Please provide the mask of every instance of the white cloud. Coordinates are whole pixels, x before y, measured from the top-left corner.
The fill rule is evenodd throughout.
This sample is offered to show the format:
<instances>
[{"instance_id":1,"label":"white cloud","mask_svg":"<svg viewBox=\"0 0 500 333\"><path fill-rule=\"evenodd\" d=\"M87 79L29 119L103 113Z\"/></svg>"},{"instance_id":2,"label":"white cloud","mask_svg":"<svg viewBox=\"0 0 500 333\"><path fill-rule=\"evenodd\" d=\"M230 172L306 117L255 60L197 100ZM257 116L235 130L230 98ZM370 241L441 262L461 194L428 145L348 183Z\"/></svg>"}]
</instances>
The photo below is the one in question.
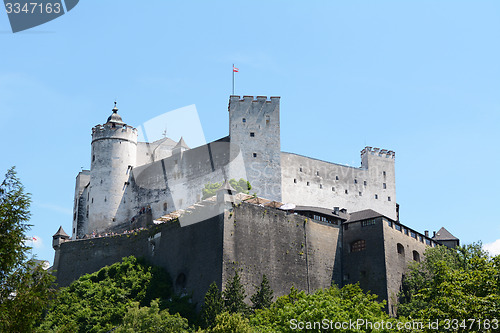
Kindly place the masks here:
<instances>
[{"instance_id":1,"label":"white cloud","mask_svg":"<svg viewBox=\"0 0 500 333\"><path fill-rule=\"evenodd\" d=\"M496 255L500 255L500 239L497 239L497 240L491 243L483 244L483 249L489 252L492 256Z\"/></svg>"}]
</instances>

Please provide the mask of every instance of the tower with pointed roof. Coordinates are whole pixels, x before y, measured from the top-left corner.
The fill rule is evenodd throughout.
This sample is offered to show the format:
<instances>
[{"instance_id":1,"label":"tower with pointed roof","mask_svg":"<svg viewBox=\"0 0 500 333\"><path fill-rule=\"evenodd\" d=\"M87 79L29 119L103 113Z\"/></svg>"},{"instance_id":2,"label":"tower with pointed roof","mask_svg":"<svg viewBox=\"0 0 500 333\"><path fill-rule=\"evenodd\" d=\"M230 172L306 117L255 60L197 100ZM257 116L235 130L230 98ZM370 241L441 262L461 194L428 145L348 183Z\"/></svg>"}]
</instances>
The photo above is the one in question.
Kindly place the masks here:
<instances>
[{"instance_id":1,"label":"tower with pointed roof","mask_svg":"<svg viewBox=\"0 0 500 333\"><path fill-rule=\"evenodd\" d=\"M85 215L88 220L86 234L108 230L115 224L127 219L128 210L124 208L126 204L125 194L128 189L131 169L136 165L137 141L137 130L124 122L118 113L117 102L105 124L95 126L92 130L92 151L90 175L90 181L87 193L87 205L85 209Z\"/></svg>"}]
</instances>

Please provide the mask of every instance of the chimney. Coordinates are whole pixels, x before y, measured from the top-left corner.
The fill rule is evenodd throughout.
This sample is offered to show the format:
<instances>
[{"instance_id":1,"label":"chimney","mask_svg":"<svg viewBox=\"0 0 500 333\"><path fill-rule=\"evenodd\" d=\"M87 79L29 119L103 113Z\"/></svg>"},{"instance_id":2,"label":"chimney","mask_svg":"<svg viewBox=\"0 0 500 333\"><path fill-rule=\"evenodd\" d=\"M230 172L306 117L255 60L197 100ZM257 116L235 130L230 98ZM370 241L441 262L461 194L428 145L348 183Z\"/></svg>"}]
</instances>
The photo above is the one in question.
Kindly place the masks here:
<instances>
[{"instance_id":1,"label":"chimney","mask_svg":"<svg viewBox=\"0 0 500 333\"><path fill-rule=\"evenodd\" d=\"M333 214L335 215L339 215L339 207L333 207Z\"/></svg>"},{"instance_id":2,"label":"chimney","mask_svg":"<svg viewBox=\"0 0 500 333\"><path fill-rule=\"evenodd\" d=\"M426 237L429 237L429 231L427 230L424 231Z\"/></svg>"},{"instance_id":3,"label":"chimney","mask_svg":"<svg viewBox=\"0 0 500 333\"><path fill-rule=\"evenodd\" d=\"M436 231L433 231L433 239L436 235Z\"/></svg>"},{"instance_id":4,"label":"chimney","mask_svg":"<svg viewBox=\"0 0 500 333\"><path fill-rule=\"evenodd\" d=\"M347 213L347 209L343 208L339 210L341 211L340 212L344 213L345 215Z\"/></svg>"}]
</instances>

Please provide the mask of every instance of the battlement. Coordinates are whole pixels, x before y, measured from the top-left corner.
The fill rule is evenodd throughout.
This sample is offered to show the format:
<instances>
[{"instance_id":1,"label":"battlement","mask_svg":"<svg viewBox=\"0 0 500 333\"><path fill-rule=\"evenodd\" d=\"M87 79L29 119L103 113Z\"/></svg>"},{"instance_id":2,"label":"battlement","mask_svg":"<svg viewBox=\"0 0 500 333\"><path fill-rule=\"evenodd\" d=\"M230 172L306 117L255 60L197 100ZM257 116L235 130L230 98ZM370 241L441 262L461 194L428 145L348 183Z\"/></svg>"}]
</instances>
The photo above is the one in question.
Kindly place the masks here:
<instances>
[{"instance_id":1,"label":"battlement","mask_svg":"<svg viewBox=\"0 0 500 333\"><path fill-rule=\"evenodd\" d=\"M113 126L113 124L105 124L103 125L97 125L92 128L92 142L103 139L109 138L127 140L136 142L137 138L137 129L131 126L127 125L119 125Z\"/></svg>"},{"instance_id":2,"label":"battlement","mask_svg":"<svg viewBox=\"0 0 500 333\"><path fill-rule=\"evenodd\" d=\"M268 96L255 96L247 95L240 97L242 96L236 95L231 95L230 98L230 102L237 102L235 101L244 102L258 102L275 103L279 103L280 99L280 97L276 96L266 97Z\"/></svg>"},{"instance_id":3,"label":"battlement","mask_svg":"<svg viewBox=\"0 0 500 333\"><path fill-rule=\"evenodd\" d=\"M368 154L387 158L395 159L395 152L391 150L377 148L369 147L371 146L366 146L361 152L361 157Z\"/></svg>"}]
</instances>

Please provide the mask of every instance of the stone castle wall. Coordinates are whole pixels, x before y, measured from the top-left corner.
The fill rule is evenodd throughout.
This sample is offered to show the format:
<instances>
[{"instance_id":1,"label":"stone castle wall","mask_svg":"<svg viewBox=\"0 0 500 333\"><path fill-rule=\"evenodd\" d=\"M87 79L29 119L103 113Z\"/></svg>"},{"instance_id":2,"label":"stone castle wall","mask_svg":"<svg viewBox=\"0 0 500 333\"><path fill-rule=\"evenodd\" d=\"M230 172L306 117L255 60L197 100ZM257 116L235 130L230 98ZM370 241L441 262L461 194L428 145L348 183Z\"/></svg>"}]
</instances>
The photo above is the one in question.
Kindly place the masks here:
<instances>
[{"instance_id":1,"label":"stone castle wall","mask_svg":"<svg viewBox=\"0 0 500 333\"><path fill-rule=\"evenodd\" d=\"M281 156L282 176L283 202L309 206L331 208L336 207L345 208L350 212L360 211L366 209L372 209L396 221L396 193L394 173L394 160L383 157L373 156L367 164L359 168L331 163L295 154L282 152Z\"/></svg>"}]
</instances>

